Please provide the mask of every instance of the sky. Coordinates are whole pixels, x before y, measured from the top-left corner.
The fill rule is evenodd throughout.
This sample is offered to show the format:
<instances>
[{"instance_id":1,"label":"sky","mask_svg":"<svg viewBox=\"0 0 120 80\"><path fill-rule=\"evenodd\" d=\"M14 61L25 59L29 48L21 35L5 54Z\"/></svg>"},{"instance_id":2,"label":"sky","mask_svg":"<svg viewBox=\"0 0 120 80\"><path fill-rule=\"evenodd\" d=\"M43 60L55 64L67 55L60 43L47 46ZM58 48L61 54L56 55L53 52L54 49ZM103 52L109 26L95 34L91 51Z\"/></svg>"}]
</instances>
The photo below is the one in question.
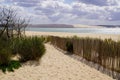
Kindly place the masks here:
<instances>
[{"instance_id":1,"label":"sky","mask_svg":"<svg viewBox=\"0 0 120 80\"><path fill-rule=\"evenodd\" d=\"M18 12L20 16L27 18L31 17L31 19L30 23L35 24L78 24L95 25L120 25L120 0L0 0L0 7L11 7L17 9Z\"/></svg>"}]
</instances>

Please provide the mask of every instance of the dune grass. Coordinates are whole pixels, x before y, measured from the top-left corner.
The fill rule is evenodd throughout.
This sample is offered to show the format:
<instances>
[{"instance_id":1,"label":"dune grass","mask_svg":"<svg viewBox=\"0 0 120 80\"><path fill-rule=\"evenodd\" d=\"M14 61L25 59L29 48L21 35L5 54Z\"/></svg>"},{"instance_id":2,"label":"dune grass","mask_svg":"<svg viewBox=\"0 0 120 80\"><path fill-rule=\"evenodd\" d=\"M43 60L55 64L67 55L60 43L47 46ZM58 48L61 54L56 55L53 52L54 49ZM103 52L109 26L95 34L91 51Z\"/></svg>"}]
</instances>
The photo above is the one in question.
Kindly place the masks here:
<instances>
[{"instance_id":1,"label":"dune grass","mask_svg":"<svg viewBox=\"0 0 120 80\"><path fill-rule=\"evenodd\" d=\"M38 60L44 55L45 51L45 47L43 41L44 41L43 38L33 37L24 37L20 39L15 41L14 53L15 51L17 55L17 52L20 56L20 61L25 62L29 60Z\"/></svg>"},{"instance_id":2,"label":"dune grass","mask_svg":"<svg viewBox=\"0 0 120 80\"><path fill-rule=\"evenodd\" d=\"M26 37L16 38L10 39L3 37L1 37L0 40L0 69L5 73L7 71L14 71L14 69L19 69L17 68L21 67L21 62L25 62L31 60L39 61L42 56L44 55L46 50L44 44L44 39L41 37ZM20 59L16 60L14 60L11 58L17 55L19 55Z\"/></svg>"}]
</instances>

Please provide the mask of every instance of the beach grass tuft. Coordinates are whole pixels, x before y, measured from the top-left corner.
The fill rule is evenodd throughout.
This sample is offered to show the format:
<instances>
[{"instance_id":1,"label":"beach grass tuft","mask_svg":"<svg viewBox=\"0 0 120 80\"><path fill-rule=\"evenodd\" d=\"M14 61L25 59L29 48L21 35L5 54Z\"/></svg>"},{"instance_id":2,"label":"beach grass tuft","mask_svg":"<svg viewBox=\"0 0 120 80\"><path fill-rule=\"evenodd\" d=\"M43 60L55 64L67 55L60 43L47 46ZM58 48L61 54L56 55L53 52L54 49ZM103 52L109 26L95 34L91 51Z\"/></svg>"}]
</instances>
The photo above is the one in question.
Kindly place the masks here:
<instances>
[{"instance_id":1,"label":"beach grass tuft","mask_svg":"<svg viewBox=\"0 0 120 80\"><path fill-rule=\"evenodd\" d=\"M21 62L25 62L31 60L39 61L42 56L44 55L46 50L44 44L44 39L42 37L38 37L36 36L34 37L26 37L16 38L10 39L3 37L0 38L0 69L5 73L7 71L14 72L14 69L19 69L17 68L21 67ZM13 57L17 56L18 55L19 55L19 59L15 60L13 60Z\"/></svg>"},{"instance_id":2,"label":"beach grass tuft","mask_svg":"<svg viewBox=\"0 0 120 80\"><path fill-rule=\"evenodd\" d=\"M17 42L14 44L16 44L14 48L14 52L17 52L20 56L20 60L21 62L25 62L29 60L38 60L44 55L45 51L45 47L43 42L44 42L43 38L41 38L34 36L36 37L23 37L20 39L15 41Z\"/></svg>"}]
</instances>

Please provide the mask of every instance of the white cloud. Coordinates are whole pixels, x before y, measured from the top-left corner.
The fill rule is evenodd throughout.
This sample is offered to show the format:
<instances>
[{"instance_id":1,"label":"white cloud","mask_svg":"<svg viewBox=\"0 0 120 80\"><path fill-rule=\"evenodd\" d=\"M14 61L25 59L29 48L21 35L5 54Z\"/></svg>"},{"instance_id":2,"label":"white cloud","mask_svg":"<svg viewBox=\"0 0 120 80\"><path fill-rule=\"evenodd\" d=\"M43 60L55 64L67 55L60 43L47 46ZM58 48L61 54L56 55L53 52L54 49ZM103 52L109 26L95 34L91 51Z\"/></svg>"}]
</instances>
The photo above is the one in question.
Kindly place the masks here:
<instances>
[{"instance_id":1,"label":"white cloud","mask_svg":"<svg viewBox=\"0 0 120 80\"><path fill-rule=\"evenodd\" d=\"M43 14L41 15L46 15L47 17L53 21L57 21L62 18L63 18L63 16L67 13L71 12L72 8L70 5L63 3L63 1L56 0L58 1L54 0L56 1L51 0L49 1L44 1L39 4L40 5L36 7L35 10L39 16L40 15ZM52 4L52 5L51 6L51 4Z\"/></svg>"},{"instance_id":2,"label":"white cloud","mask_svg":"<svg viewBox=\"0 0 120 80\"><path fill-rule=\"evenodd\" d=\"M99 21L103 21L107 23L111 22L111 23L116 21L116 22L120 21L120 0L75 0L70 4L66 3L65 0L0 0L0 3L4 3L2 4L0 6L2 6L4 4L6 6L12 6L18 9L18 8L22 9L18 11L23 17L27 17L32 16L32 22L45 23L88 23L95 24L95 22L100 23ZM6 4L7 3L9 4Z\"/></svg>"},{"instance_id":3,"label":"white cloud","mask_svg":"<svg viewBox=\"0 0 120 80\"><path fill-rule=\"evenodd\" d=\"M6 1L4 0L0 0L0 2Z\"/></svg>"},{"instance_id":4,"label":"white cloud","mask_svg":"<svg viewBox=\"0 0 120 80\"><path fill-rule=\"evenodd\" d=\"M88 4L90 4L98 6L107 6L118 5L120 2L120 0L76 0L76 1Z\"/></svg>"}]
</instances>

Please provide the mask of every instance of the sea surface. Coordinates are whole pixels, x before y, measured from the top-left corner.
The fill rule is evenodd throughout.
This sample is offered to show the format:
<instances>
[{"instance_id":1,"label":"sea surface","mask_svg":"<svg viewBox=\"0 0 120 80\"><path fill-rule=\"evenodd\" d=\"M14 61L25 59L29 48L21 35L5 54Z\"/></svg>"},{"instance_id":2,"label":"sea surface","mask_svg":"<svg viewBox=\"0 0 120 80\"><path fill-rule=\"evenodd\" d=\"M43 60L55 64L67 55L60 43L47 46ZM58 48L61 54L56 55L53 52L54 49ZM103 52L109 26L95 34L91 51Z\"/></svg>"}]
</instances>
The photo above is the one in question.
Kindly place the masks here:
<instances>
[{"instance_id":1,"label":"sea surface","mask_svg":"<svg viewBox=\"0 0 120 80\"><path fill-rule=\"evenodd\" d=\"M26 27L26 31L31 31L44 32L63 32L76 33L94 33L107 34L120 34L120 28L29 28L31 27L27 28Z\"/></svg>"}]
</instances>

